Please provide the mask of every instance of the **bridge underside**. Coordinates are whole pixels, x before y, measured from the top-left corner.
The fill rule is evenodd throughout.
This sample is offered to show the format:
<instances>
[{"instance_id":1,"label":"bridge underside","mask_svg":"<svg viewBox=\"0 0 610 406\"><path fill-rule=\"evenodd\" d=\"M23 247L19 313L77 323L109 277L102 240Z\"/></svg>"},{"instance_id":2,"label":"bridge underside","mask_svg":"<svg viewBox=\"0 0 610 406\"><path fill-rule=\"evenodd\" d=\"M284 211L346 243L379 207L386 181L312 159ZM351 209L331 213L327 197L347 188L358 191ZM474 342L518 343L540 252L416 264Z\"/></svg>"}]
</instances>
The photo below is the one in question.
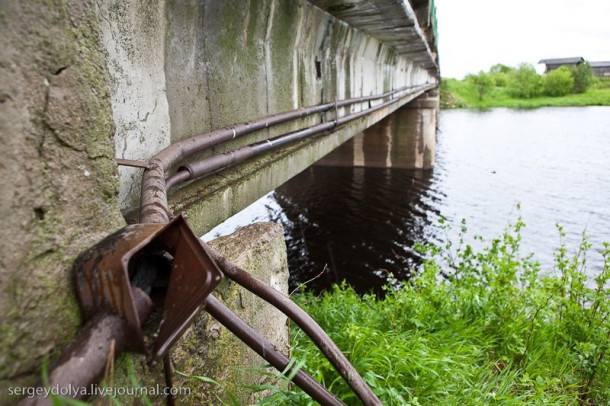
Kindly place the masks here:
<instances>
[{"instance_id":1,"label":"bridge underside","mask_svg":"<svg viewBox=\"0 0 610 406\"><path fill-rule=\"evenodd\" d=\"M436 144L436 131L439 109L439 90L432 90L389 115L379 122L357 134L344 144L317 162L316 165L333 166L392 168L423 169L430 169L434 167Z\"/></svg>"},{"instance_id":2,"label":"bridge underside","mask_svg":"<svg viewBox=\"0 0 610 406\"><path fill-rule=\"evenodd\" d=\"M220 128L299 108L364 96L377 95L401 88L431 89L437 86L438 69L427 19L407 1L366 0L357 2L286 0L253 0L245 4L240 1L189 0L185 2L166 1L153 4L131 1L122 3L102 2L100 12L110 74L113 114L117 129L115 139L118 158L146 161L168 145ZM354 136L418 96L419 92L331 131L302 140L184 186L170 195L170 205L174 212L186 211L196 232L203 233L300 172ZM199 159L270 139L283 134L379 105L383 99L344 107L252 133L213 147L192 159ZM125 216L132 220L137 216L141 169L121 167L120 206Z\"/></svg>"},{"instance_id":3,"label":"bridge underside","mask_svg":"<svg viewBox=\"0 0 610 406\"><path fill-rule=\"evenodd\" d=\"M429 168L433 165L434 141L437 109L417 108L419 92L414 95L365 117L339 127L335 130L317 135L247 161L187 185L170 195L170 205L173 213L186 212L189 217L189 223L199 232L204 233L264 195L287 181L316 162L326 165L341 166L387 166L417 168ZM388 145L392 145L391 136L388 144L385 137L366 136L366 129L374 129L376 125L382 125L393 116L398 117L398 121L402 120L402 127L393 125L394 136L402 141L404 148L394 147L393 152L395 156L393 165L387 161ZM372 147L363 152L361 162L354 158L350 142L353 138L363 139L371 140ZM427 121L423 122L421 117L427 117ZM420 98L427 98L424 93ZM404 128L411 126L412 119L413 128Z\"/></svg>"}]
</instances>

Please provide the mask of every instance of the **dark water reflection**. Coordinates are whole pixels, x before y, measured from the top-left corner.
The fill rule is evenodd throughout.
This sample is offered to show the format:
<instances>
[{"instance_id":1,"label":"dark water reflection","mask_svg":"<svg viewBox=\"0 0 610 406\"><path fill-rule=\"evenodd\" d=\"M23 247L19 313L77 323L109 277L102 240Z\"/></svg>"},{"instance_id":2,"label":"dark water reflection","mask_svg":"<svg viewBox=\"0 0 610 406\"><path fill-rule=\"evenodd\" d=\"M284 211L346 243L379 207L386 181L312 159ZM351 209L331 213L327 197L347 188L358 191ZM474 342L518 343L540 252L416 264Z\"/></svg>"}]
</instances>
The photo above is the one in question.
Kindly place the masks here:
<instances>
[{"instance_id":1,"label":"dark water reflection","mask_svg":"<svg viewBox=\"0 0 610 406\"><path fill-rule=\"evenodd\" d=\"M437 214L434 202L429 196L432 175L432 171L421 171L354 168L312 167L278 189L274 196L288 221L282 221L286 230L290 269L292 270L291 285L314 278L326 268L325 273L307 285L317 290L345 279L359 291L376 290L384 284L389 273L400 279L408 279L419 260L413 249L414 241L426 242L431 223Z\"/></svg>"},{"instance_id":2,"label":"dark water reflection","mask_svg":"<svg viewBox=\"0 0 610 406\"><path fill-rule=\"evenodd\" d=\"M549 108L526 111L499 109L483 112L459 110L441 112L437 142L436 168L432 171L384 169L312 167L207 236L229 233L237 227L256 221L279 221L286 229L292 287L326 271L308 285L320 290L335 281L346 279L360 291L378 290L390 272L398 278L408 278L419 261L412 243L431 241L442 243L455 238L455 234L441 232L437 221L442 216L455 225L465 218L470 231L489 239L500 234L506 225L521 214L526 224L523 241L523 253L534 252L545 270L553 272L553 253L560 242L555 224L562 223L567 234L567 241L573 251L581 239L581 234L585 229L594 246L600 248L603 241L610 241L610 107L588 107L584 108ZM593 252L589 258L589 273L601 270L601 257Z\"/></svg>"}]
</instances>

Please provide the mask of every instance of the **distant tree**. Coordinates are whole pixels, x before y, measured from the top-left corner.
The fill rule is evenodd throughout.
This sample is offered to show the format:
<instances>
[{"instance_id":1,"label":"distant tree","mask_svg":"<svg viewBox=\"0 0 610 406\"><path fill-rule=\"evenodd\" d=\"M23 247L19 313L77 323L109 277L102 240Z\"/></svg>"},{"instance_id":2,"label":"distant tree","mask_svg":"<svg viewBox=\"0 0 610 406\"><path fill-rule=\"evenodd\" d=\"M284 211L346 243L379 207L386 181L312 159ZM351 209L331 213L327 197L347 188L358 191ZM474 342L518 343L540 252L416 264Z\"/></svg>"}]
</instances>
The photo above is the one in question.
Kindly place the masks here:
<instances>
[{"instance_id":1,"label":"distant tree","mask_svg":"<svg viewBox=\"0 0 610 406\"><path fill-rule=\"evenodd\" d=\"M570 70L573 76L574 80L574 84L572 90L573 93L583 93L587 91L594 81L594 77L593 72L588 62L584 62L574 67L570 67Z\"/></svg>"},{"instance_id":2,"label":"distant tree","mask_svg":"<svg viewBox=\"0 0 610 406\"><path fill-rule=\"evenodd\" d=\"M467 82L473 83L475 80L476 75L471 73L465 74L464 81Z\"/></svg>"},{"instance_id":3,"label":"distant tree","mask_svg":"<svg viewBox=\"0 0 610 406\"><path fill-rule=\"evenodd\" d=\"M475 86L479 97L479 101L482 101L484 96L487 94L494 84L493 78L488 74L482 71L481 71L476 75L470 75L469 79Z\"/></svg>"},{"instance_id":4,"label":"distant tree","mask_svg":"<svg viewBox=\"0 0 610 406\"><path fill-rule=\"evenodd\" d=\"M493 80L495 86L501 87L505 87L508 82L508 76L514 69L511 67L499 63L494 65L490 68L489 73Z\"/></svg>"},{"instance_id":5,"label":"distant tree","mask_svg":"<svg viewBox=\"0 0 610 406\"><path fill-rule=\"evenodd\" d=\"M490 75L493 80L495 86L502 87L506 87L508 83L509 75L509 73L502 72L498 72L496 73L490 73Z\"/></svg>"},{"instance_id":6,"label":"distant tree","mask_svg":"<svg viewBox=\"0 0 610 406\"><path fill-rule=\"evenodd\" d=\"M575 82L571 71L566 65L545 74L543 77L543 86L545 94L553 97L557 97L566 95L572 91Z\"/></svg>"},{"instance_id":7,"label":"distant tree","mask_svg":"<svg viewBox=\"0 0 610 406\"><path fill-rule=\"evenodd\" d=\"M507 86L507 91L510 96L518 98L532 98L542 94L542 80L541 76L537 74L534 67L531 64L523 63L510 73Z\"/></svg>"},{"instance_id":8,"label":"distant tree","mask_svg":"<svg viewBox=\"0 0 610 406\"><path fill-rule=\"evenodd\" d=\"M492 66L489 71L490 73L495 74L501 73L506 74L510 73L514 69L510 67L499 63Z\"/></svg>"}]
</instances>

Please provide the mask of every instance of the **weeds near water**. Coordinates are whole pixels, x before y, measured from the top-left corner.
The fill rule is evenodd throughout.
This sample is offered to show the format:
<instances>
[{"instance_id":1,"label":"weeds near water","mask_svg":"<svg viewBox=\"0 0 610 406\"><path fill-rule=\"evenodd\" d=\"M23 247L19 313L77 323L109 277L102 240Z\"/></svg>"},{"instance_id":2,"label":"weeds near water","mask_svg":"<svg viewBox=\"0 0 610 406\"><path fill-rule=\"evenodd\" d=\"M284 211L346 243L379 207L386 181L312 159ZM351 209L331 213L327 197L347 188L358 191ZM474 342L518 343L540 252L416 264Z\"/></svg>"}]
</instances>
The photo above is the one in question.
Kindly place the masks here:
<instances>
[{"instance_id":1,"label":"weeds near water","mask_svg":"<svg viewBox=\"0 0 610 406\"><path fill-rule=\"evenodd\" d=\"M543 271L532 256L522 256L520 244L523 224L520 219L499 237L487 242L478 237L484 248L476 250L463 242L467 229L463 223L458 243L440 248L431 245L418 247L425 259L416 277L397 288L388 288L383 301L372 295L360 296L345 285L337 286L319 298L307 292L296 295L296 300L314 317L349 358L385 405L550 403L555 404L605 404L610 402L610 363L608 354L610 334L610 310L608 282L610 278L610 247L607 243L596 253L585 236L574 254L570 254L564 242L564 231L559 227L561 244L555 255L555 269ZM348 404L359 404L350 389L300 330L293 326L291 339L295 358L305 361L304 369ZM266 404L314 404L298 390L283 389L265 400ZM602 255L604 266L593 278L586 275L588 255Z\"/></svg>"}]
</instances>

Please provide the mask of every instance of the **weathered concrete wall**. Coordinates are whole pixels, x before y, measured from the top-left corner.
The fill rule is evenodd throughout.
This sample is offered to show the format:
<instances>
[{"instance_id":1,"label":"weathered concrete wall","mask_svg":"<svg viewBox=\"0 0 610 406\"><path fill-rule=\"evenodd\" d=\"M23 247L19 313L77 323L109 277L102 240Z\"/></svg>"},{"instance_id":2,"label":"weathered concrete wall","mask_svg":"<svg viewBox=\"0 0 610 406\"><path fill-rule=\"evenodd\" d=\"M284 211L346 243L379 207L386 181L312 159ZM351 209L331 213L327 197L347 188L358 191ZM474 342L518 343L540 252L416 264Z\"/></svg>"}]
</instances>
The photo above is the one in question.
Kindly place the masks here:
<instances>
[{"instance_id":1,"label":"weathered concrete wall","mask_svg":"<svg viewBox=\"0 0 610 406\"><path fill-rule=\"evenodd\" d=\"M439 96L437 90L432 90L404 106L374 125L357 134L351 139L316 163L316 165L333 166L392 168L405 168L428 169L434 167L436 144L436 131L439 109Z\"/></svg>"},{"instance_id":2,"label":"weathered concrete wall","mask_svg":"<svg viewBox=\"0 0 610 406\"><path fill-rule=\"evenodd\" d=\"M75 1L0 2L0 34L4 40L0 52L0 138L2 142L0 165L0 213L3 223L0 247L0 404L14 404L19 399L8 396L8 388L30 386L38 380L44 360L53 361L80 328L81 320L72 285L72 262L78 254L125 224L119 209L119 176L114 157L146 158L169 143L169 109L165 94L163 57L166 29L150 22L165 20L165 5L150 7L140 3ZM271 253L272 269L279 269L270 282L286 281L285 259L281 259L282 249L275 251L266 245L280 246L282 232L275 230L259 230L264 239L244 246L252 258L243 259L246 254L233 252L237 261L256 271L263 268L261 255ZM285 322L266 317L251 297L228 286L223 289L226 301L234 304L239 296L249 310L240 309L246 318L269 333L286 337L285 329L268 326L284 326ZM231 341L215 340L215 335L227 336L215 326L212 335L214 344L208 353L199 349L197 355L206 356L206 363L223 356L222 348L233 348ZM183 351L176 354L176 364L185 372L195 371L205 361L182 346ZM229 372L219 368L217 377L232 379ZM225 251L237 250L235 241L226 243ZM124 182L140 177L123 173ZM129 193L123 193L120 201L127 205ZM135 32L145 32L141 37L133 38ZM241 374L237 367L230 373ZM238 364L245 359L236 357Z\"/></svg>"},{"instance_id":3,"label":"weathered concrete wall","mask_svg":"<svg viewBox=\"0 0 610 406\"><path fill-rule=\"evenodd\" d=\"M103 45L106 55L113 114L116 130L114 139L117 157L135 160L145 160L170 144L170 126L164 69L165 61L165 38L167 31L166 12L164 2L107 0L97 2ZM120 207L132 207L138 205L142 169L121 166L119 170L121 182L119 198Z\"/></svg>"},{"instance_id":4,"label":"weathered concrete wall","mask_svg":"<svg viewBox=\"0 0 610 406\"><path fill-rule=\"evenodd\" d=\"M114 159L113 124L105 61L99 42L99 25L93 1L1 1L0 7L0 137L2 146L0 164L0 216L2 223L0 248L0 404L15 402L6 399L6 387L31 384L36 380L44 357L53 359L72 338L80 325L80 316L71 286L71 263L78 253L124 223L117 205L118 179Z\"/></svg>"}]
</instances>

